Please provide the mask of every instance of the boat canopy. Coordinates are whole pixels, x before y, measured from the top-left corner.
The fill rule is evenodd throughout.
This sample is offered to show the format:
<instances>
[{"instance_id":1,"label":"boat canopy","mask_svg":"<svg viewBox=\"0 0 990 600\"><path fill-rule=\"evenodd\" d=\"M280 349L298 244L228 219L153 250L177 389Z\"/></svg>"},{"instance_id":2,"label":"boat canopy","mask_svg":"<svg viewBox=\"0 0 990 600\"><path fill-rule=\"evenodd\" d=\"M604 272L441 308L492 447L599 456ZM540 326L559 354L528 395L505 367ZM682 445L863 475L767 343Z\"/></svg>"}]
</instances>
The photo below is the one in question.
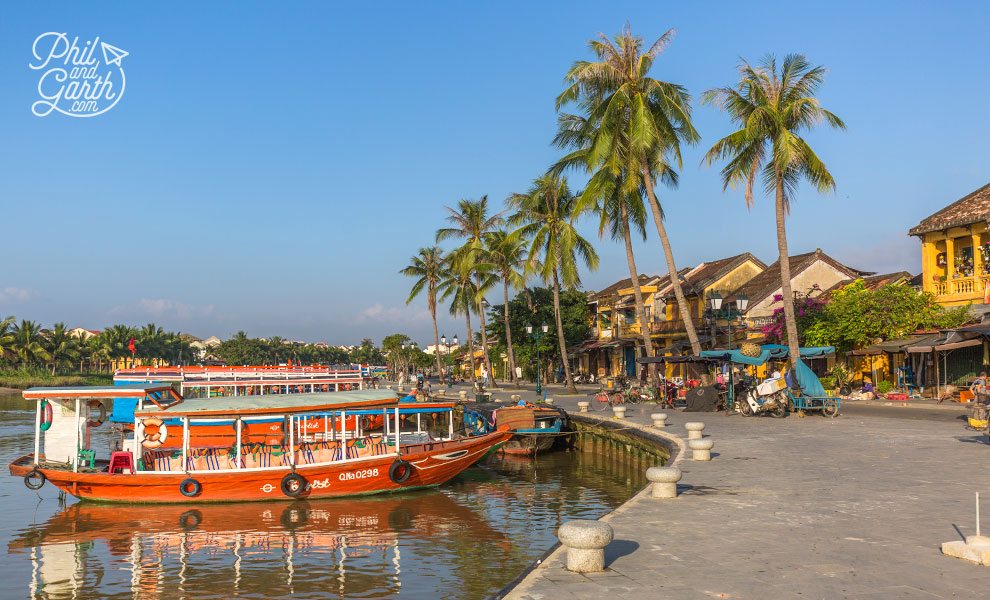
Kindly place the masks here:
<instances>
[{"instance_id":1,"label":"boat canopy","mask_svg":"<svg viewBox=\"0 0 990 600\"><path fill-rule=\"evenodd\" d=\"M391 408L398 404L398 396L394 391L386 390L365 390L346 392L332 392L201 398L186 399L182 403L162 409L140 408L135 411L135 416L141 417L203 416L249 414L280 414L354 409Z\"/></svg>"},{"instance_id":2,"label":"boat canopy","mask_svg":"<svg viewBox=\"0 0 990 600\"><path fill-rule=\"evenodd\" d=\"M39 387L34 387L24 390L23 397L27 399L80 398L120 397L137 398L142 398L149 395L157 395L161 392L168 392L172 390L171 385L166 383L145 383L137 384L98 386Z\"/></svg>"}]
</instances>

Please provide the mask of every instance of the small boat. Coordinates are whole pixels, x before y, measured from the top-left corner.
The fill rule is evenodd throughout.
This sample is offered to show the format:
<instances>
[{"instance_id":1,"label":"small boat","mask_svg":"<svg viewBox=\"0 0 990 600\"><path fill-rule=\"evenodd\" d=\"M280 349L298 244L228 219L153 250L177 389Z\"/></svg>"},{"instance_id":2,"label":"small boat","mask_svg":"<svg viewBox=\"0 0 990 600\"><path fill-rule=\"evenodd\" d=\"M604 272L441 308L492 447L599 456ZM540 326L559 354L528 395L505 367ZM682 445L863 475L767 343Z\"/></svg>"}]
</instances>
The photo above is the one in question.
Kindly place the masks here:
<instances>
[{"instance_id":1,"label":"small boat","mask_svg":"<svg viewBox=\"0 0 990 600\"><path fill-rule=\"evenodd\" d=\"M389 492L441 485L503 444L513 435L506 425L480 436L438 440L430 436L402 440L399 398L391 389L246 397L184 399L169 386L156 383L98 387L31 388L22 395L37 402L34 451L10 463L10 474L24 478L26 486L37 490L46 480L80 499L116 502L173 503L221 502L332 497ZM132 438L122 440L122 449L106 459L97 459L90 443L90 430L103 425L104 400L123 397L136 398ZM195 425L219 422L233 422L230 436L220 445L199 443L189 432ZM356 428L336 428L337 423L348 423L348 414L380 414L392 429L375 435ZM259 423L268 428L273 421L278 425L277 443L247 441L242 432ZM182 441L178 449L163 446L173 435ZM310 422L322 423L322 430L310 426ZM180 426L166 425L176 419Z\"/></svg>"},{"instance_id":2,"label":"small boat","mask_svg":"<svg viewBox=\"0 0 990 600\"><path fill-rule=\"evenodd\" d=\"M514 433L511 439L500 447L500 453L528 455L549 450L566 430L569 422L567 412L557 407L527 403L515 405L507 405L492 403L465 402L463 406L463 420L466 431L471 435L486 435L505 427L512 429Z\"/></svg>"}]
</instances>

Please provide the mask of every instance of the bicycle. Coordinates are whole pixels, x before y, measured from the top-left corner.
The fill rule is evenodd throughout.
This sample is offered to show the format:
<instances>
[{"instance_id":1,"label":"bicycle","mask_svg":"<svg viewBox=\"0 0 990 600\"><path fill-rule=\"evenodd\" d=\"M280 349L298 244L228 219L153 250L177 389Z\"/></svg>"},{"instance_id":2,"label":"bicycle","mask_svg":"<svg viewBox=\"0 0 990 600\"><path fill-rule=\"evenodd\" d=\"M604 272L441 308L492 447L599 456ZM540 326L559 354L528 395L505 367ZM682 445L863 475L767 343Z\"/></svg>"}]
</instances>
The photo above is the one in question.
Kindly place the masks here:
<instances>
[{"instance_id":1,"label":"bicycle","mask_svg":"<svg viewBox=\"0 0 990 600\"><path fill-rule=\"evenodd\" d=\"M620 390L608 390L605 384L602 384L599 391L596 395L596 400L602 403L607 403L609 407L611 407L617 404L625 404L626 398Z\"/></svg>"}]
</instances>

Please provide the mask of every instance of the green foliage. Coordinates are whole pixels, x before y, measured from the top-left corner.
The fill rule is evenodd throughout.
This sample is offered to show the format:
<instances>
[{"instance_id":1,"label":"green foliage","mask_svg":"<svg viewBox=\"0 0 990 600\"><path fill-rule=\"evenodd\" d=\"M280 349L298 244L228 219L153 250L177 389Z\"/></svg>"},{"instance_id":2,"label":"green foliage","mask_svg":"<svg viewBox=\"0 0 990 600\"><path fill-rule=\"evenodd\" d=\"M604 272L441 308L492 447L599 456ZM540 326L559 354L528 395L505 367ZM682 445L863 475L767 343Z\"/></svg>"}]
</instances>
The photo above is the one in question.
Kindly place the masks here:
<instances>
[{"instance_id":1,"label":"green foliage","mask_svg":"<svg viewBox=\"0 0 990 600\"><path fill-rule=\"evenodd\" d=\"M826 390L831 390L836 388L835 377L819 377L821 383Z\"/></svg>"},{"instance_id":2,"label":"green foliage","mask_svg":"<svg viewBox=\"0 0 990 600\"><path fill-rule=\"evenodd\" d=\"M380 366L386 364L386 356L380 349L375 346L370 338L364 338L360 346L351 350L348 358L350 362Z\"/></svg>"},{"instance_id":3,"label":"green foliage","mask_svg":"<svg viewBox=\"0 0 990 600\"><path fill-rule=\"evenodd\" d=\"M547 334L541 334L539 346L541 360L546 364L548 359L555 365L559 363L560 354L554 316L553 293L551 289L539 287L529 289L516 295L509 303L509 321L517 366L522 367L529 377L535 378L536 344L536 340L526 332L525 325L532 325L535 333L544 322L549 326ZM566 346L572 347L587 339L589 332L589 313L586 294L576 291L565 291L560 294L561 316ZM506 346L503 304L491 305L491 319L487 330L497 341L497 348ZM500 349L493 356L499 356Z\"/></svg>"},{"instance_id":4,"label":"green foliage","mask_svg":"<svg viewBox=\"0 0 990 600\"><path fill-rule=\"evenodd\" d=\"M879 394L887 394L892 391L893 385L890 381L886 380L881 380L877 385L876 389Z\"/></svg>"},{"instance_id":5,"label":"green foliage","mask_svg":"<svg viewBox=\"0 0 990 600\"><path fill-rule=\"evenodd\" d=\"M255 366L284 364L291 361L295 364L316 364L335 365L349 362L347 352L337 347L318 347L312 344L297 345L285 343L281 338L275 337L268 339L248 338L242 331L232 338L211 349L210 353L229 365L250 365Z\"/></svg>"},{"instance_id":6,"label":"green foliage","mask_svg":"<svg viewBox=\"0 0 990 600\"><path fill-rule=\"evenodd\" d=\"M813 345L832 345L842 352L881 341L899 338L918 330L933 329L946 329L960 326L968 320L967 307L945 308L937 303L933 295L927 292L918 292L909 286L890 285L868 290L861 279L833 293L824 309L817 314L818 318L805 329L803 333L806 343Z\"/></svg>"},{"instance_id":7,"label":"green foliage","mask_svg":"<svg viewBox=\"0 0 990 600\"><path fill-rule=\"evenodd\" d=\"M840 387L846 384L850 381L850 374L841 364L836 364L832 370L832 377L835 381L836 387Z\"/></svg>"}]
</instances>

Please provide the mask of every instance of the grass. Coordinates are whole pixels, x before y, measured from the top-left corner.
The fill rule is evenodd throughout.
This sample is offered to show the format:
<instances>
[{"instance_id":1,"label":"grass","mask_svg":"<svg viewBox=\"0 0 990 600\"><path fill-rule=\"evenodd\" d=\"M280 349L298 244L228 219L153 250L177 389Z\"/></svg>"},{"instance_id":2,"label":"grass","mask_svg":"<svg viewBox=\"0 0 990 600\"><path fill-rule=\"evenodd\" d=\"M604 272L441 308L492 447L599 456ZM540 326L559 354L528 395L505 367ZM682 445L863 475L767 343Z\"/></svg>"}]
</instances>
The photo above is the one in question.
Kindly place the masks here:
<instances>
[{"instance_id":1,"label":"grass","mask_svg":"<svg viewBox=\"0 0 990 600\"><path fill-rule=\"evenodd\" d=\"M67 375L59 375L53 376L49 373L36 370L11 370L9 371L0 371L0 387L16 389L26 389L32 387L46 387L92 385L107 385L112 384L113 378L112 374L102 374L90 373Z\"/></svg>"}]
</instances>

